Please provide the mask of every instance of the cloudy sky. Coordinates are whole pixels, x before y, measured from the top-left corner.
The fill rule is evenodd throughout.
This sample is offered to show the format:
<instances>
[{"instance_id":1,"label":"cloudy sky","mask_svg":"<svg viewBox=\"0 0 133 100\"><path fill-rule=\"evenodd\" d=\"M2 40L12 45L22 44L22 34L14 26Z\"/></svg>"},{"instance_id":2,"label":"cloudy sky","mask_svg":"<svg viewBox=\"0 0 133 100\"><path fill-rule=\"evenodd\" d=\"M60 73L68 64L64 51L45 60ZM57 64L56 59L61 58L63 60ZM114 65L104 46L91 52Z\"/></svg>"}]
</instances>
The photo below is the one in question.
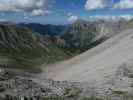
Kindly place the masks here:
<instances>
[{"instance_id":1,"label":"cloudy sky","mask_svg":"<svg viewBox=\"0 0 133 100\"><path fill-rule=\"evenodd\" d=\"M25 22L35 22L45 24L66 24L71 23L75 21L80 18L88 20L96 18L115 19L121 17L125 18L126 19L131 19L133 16L133 0L0 0L0 21L6 21Z\"/></svg>"}]
</instances>

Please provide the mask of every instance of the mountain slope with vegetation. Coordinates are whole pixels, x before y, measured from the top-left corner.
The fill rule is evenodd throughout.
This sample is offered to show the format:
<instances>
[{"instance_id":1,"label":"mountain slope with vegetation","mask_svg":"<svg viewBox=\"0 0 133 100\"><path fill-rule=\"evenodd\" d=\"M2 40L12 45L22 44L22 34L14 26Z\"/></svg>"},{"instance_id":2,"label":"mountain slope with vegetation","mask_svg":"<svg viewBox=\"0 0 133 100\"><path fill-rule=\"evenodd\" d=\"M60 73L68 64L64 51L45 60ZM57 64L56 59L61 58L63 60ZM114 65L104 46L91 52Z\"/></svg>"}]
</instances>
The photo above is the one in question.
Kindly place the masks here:
<instances>
[{"instance_id":1,"label":"mountain slope with vegetation","mask_svg":"<svg viewBox=\"0 0 133 100\"><path fill-rule=\"evenodd\" d=\"M61 50L49 40L47 39L42 39L42 37L39 33L35 33L31 31L31 30L27 28L23 28L15 25L5 25L1 24L0 27L0 63L3 64L3 63L6 65L21 66L21 65L23 66L27 65L28 66L33 65L35 66L42 63L46 63L46 64L55 62L56 61L61 60L68 57L65 53Z\"/></svg>"}]
</instances>

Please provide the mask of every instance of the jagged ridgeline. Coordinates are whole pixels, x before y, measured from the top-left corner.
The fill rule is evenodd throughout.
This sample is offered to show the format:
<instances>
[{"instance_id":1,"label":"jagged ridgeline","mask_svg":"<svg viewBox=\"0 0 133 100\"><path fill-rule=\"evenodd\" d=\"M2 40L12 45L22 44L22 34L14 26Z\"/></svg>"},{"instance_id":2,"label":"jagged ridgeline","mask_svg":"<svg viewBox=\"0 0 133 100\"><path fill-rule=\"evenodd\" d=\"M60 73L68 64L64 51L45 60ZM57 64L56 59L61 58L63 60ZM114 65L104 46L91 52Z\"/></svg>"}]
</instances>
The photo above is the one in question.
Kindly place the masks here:
<instances>
[{"instance_id":1,"label":"jagged ridgeline","mask_svg":"<svg viewBox=\"0 0 133 100\"><path fill-rule=\"evenodd\" d=\"M33 33L30 29L26 28L24 28L14 25L6 25L0 24L0 65L25 66L35 66L44 63L52 63L56 61L64 58L68 56L67 55L53 44L50 40L47 40L43 39L39 33Z\"/></svg>"},{"instance_id":2,"label":"jagged ridgeline","mask_svg":"<svg viewBox=\"0 0 133 100\"><path fill-rule=\"evenodd\" d=\"M99 38L101 39L96 39L99 35L100 34L100 30L98 26L98 24L92 22L88 22L83 20L78 20L70 26L72 27L70 28L63 34L61 38L63 38L67 44L67 48L73 52L77 51L75 52L80 53L85 51L99 44L104 41L104 38L106 37Z\"/></svg>"}]
</instances>

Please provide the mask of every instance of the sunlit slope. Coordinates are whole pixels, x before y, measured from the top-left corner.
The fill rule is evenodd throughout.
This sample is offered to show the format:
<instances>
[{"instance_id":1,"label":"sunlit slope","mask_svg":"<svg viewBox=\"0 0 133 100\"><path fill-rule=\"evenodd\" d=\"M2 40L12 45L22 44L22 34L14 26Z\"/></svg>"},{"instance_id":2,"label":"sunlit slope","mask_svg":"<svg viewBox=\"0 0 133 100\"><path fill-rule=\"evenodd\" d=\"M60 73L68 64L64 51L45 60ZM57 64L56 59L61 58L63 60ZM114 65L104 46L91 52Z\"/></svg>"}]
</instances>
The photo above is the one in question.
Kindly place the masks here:
<instances>
[{"instance_id":1,"label":"sunlit slope","mask_svg":"<svg viewBox=\"0 0 133 100\"><path fill-rule=\"evenodd\" d=\"M49 67L46 69L48 73L48 77L50 77L56 80L66 80L75 81L86 82L97 83L101 83L105 82L109 79L112 78L119 66L123 63L131 59L133 59L133 30L128 30L124 31L112 38L94 48L72 59L68 61L64 62L63 62L52 67Z\"/></svg>"}]
</instances>

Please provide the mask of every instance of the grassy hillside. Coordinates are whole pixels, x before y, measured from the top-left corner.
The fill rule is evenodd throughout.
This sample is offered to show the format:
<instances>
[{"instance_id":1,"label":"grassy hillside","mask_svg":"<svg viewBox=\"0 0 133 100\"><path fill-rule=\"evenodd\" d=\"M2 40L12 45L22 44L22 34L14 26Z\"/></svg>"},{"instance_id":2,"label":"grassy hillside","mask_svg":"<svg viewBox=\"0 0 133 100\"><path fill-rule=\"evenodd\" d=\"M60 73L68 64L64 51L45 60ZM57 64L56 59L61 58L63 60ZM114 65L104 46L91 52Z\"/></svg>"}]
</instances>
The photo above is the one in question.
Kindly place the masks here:
<instances>
[{"instance_id":1,"label":"grassy hillside","mask_svg":"<svg viewBox=\"0 0 133 100\"><path fill-rule=\"evenodd\" d=\"M43 63L50 64L48 63L53 63L56 61L64 59L68 57L63 51L58 48L49 40L41 40L41 36L37 33L33 33L32 31L27 28L23 28L13 25L0 25L0 64L18 66L35 66Z\"/></svg>"}]
</instances>

